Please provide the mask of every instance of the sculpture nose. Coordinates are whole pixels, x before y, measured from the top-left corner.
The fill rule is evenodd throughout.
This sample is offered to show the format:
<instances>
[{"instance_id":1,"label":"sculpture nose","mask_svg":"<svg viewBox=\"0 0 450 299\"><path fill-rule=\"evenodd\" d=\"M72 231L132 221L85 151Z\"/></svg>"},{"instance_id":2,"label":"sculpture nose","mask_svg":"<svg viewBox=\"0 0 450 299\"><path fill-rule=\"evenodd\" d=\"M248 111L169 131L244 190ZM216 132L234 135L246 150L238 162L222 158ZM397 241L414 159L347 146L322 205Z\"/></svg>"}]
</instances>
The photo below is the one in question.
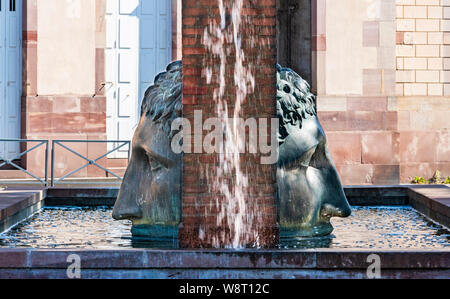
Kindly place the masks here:
<instances>
[{"instance_id":1,"label":"sculpture nose","mask_svg":"<svg viewBox=\"0 0 450 299\"><path fill-rule=\"evenodd\" d=\"M125 185L123 189L124 190L120 190L115 204L112 213L112 217L117 220L122 220L127 219L132 220L142 218L142 210L137 203L135 196L135 192L132 192L128 187L127 189Z\"/></svg>"},{"instance_id":2,"label":"sculpture nose","mask_svg":"<svg viewBox=\"0 0 450 299\"><path fill-rule=\"evenodd\" d=\"M113 212L112 217L117 220L121 220L128 219L132 220L133 219L137 219L142 217L142 213L140 209L136 206L134 207L129 207L122 209L119 207L113 209Z\"/></svg>"},{"instance_id":3,"label":"sculpture nose","mask_svg":"<svg viewBox=\"0 0 450 299\"><path fill-rule=\"evenodd\" d=\"M321 209L321 216L325 218L338 217L347 217L351 215L351 209L349 205L347 204L340 207L337 207L333 205L329 204L324 204Z\"/></svg>"}]
</instances>

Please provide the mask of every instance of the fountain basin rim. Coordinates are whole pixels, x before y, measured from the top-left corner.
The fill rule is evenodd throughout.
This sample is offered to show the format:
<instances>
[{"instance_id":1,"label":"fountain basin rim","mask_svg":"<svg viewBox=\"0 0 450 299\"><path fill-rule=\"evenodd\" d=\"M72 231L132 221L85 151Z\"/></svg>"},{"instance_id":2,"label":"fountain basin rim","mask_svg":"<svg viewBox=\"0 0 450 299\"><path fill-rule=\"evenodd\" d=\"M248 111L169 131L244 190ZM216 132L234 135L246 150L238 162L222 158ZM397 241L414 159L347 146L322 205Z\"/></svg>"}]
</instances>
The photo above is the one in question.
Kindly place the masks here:
<instances>
[{"instance_id":1,"label":"fountain basin rim","mask_svg":"<svg viewBox=\"0 0 450 299\"><path fill-rule=\"evenodd\" d=\"M440 249L376 249L372 250L362 249L306 249L298 250L260 249L226 250L221 249L169 250L143 249L98 250L76 249L38 249L26 248L20 249L0 248L0 278L1 276L1 269L14 268L18 269L23 268L37 269L41 268L52 269L68 268L67 258L74 253L80 257L83 269L204 269L329 269L364 269L368 267L367 257L374 254L380 256L382 269L450 269L450 250Z\"/></svg>"}]
</instances>

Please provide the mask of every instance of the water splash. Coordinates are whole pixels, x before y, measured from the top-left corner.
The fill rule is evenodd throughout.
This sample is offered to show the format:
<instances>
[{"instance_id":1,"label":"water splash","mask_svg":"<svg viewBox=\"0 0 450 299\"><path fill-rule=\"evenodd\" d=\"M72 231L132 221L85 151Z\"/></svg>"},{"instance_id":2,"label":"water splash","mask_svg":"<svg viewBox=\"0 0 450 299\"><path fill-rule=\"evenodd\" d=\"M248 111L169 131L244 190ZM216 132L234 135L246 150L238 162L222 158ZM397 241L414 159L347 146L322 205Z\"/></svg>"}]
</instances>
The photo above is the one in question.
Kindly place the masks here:
<instances>
[{"instance_id":1,"label":"water splash","mask_svg":"<svg viewBox=\"0 0 450 299\"><path fill-rule=\"evenodd\" d=\"M241 147L245 145L245 140L242 140L242 132L239 132L239 122L242 112L242 106L245 102L248 94L253 92L255 88L255 77L251 68L245 65L246 59L242 44L241 30L251 28L247 18L242 16L243 0L217 0L220 14L220 24L214 18L204 31L203 42L212 57L206 58L204 62L205 66L203 75L206 77L207 83L216 85L212 96L217 108L216 112L221 121L224 134L222 153L219 157L219 165L216 173L213 177L214 182L209 182L212 189L210 193L219 194L216 200L216 207L218 211L217 223L218 227L228 226L229 231L223 231L218 235L212 237L212 246L217 247L226 246L224 247L240 248L251 245L259 247L258 230L254 227L259 221L258 212L250 210L245 196L248 188L248 177L241 167L240 154ZM227 77L227 67L232 67L235 89L235 103L228 103L225 97ZM217 58L220 62L218 72L214 72L217 62ZM251 45L255 43L250 33L249 36ZM234 59L234 65L228 62Z\"/></svg>"}]
</instances>

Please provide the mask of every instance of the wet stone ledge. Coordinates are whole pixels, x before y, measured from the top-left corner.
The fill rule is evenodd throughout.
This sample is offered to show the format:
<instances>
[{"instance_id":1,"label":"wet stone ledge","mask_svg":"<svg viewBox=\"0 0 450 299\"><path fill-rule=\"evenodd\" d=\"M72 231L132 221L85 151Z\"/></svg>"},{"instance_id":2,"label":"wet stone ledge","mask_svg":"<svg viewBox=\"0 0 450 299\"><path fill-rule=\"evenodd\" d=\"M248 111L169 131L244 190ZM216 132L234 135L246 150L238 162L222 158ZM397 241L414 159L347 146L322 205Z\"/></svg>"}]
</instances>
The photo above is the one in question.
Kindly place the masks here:
<instances>
[{"instance_id":1,"label":"wet stone ledge","mask_svg":"<svg viewBox=\"0 0 450 299\"><path fill-rule=\"evenodd\" d=\"M350 205L355 206L377 206L382 205L395 206L408 205L408 188L405 186L392 185L394 186L345 186L344 191Z\"/></svg>"},{"instance_id":2,"label":"wet stone ledge","mask_svg":"<svg viewBox=\"0 0 450 299\"><path fill-rule=\"evenodd\" d=\"M434 185L420 185L418 186L411 186L408 190L409 203L413 208L435 221L449 228L450 228L450 189L446 186Z\"/></svg>"},{"instance_id":3,"label":"wet stone ledge","mask_svg":"<svg viewBox=\"0 0 450 299\"><path fill-rule=\"evenodd\" d=\"M55 187L47 189L47 196L44 203L48 206L104 206L113 207L119 191L119 187L75 187L71 188Z\"/></svg>"},{"instance_id":4,"label":"wet stone ledge","mask_svg":"<svg viewBox=\"0 0 450 299\"><path fill-rule=\"evenodd\" d=\"M0 190L0 233L6 230L30 216L41 209L44 205L43 201L46 196L46 189L42 188L9 188L4 190Z\"/></svg>"},{"instance_id":5,"label":"wet stone ledge","mask_svg":"<svg viewBox=\"0 0 450 299\"><path fill-rule=\"evenodd\" d=\"M0 249L0 278L66 278L66 269L71 264L67 262L69 256L75 254L81 258L81 278L367 278L368 257L373 254L378 254L381 262L381 278L448 278L450 274L450 252L441 250L369 250L296 250L291 251L269 250L243 250L239 251L213 250L114 250L107 251L97 250L48 250L26 249Z\"/></svg>"}]
</instances>

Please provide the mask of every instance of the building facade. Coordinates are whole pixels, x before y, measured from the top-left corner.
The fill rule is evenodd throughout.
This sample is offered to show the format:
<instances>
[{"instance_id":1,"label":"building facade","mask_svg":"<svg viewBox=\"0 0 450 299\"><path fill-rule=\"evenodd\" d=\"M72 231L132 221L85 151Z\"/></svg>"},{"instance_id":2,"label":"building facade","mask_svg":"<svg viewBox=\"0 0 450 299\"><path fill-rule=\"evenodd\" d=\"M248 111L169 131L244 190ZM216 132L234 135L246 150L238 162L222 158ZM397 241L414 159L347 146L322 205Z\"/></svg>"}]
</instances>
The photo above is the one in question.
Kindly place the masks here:
<instances>
[{"instance_id":1,"label":"building facade","mask_svg":"<svg viewBox=\"0 0 450 299\"><path fill-rule=\"evenodd\" d=\"M450 0L278 0L278 62L291 67L310 82L317 97L318 114L329 140L330 150L344 184L387 184L408 183L414 176L431 177L437 169L444 175L450 175L450 148L449 135L450 123L447 119L450 114ZM140 101L145 90L168 62L182 57L181 36L182 0L0 0L0 138L108 140L129 140L138 121ZM62 176L84 163L82 159L60 148L56 151L55 176ZM43 154L41 148L18 161L23 168L43 176ZM99 161L102 165L119 173L125 169L127 151L119 151ZM91 159L101 156L109 147L105 144L76 143L71 147ZM22 151L26 146L0 142L0 156L8 158ZM74 176L103 177L105 172L90 165ZM25 174L17 170L1 168L0 178L25 178Z\"/></svg>"}]
</instances>

